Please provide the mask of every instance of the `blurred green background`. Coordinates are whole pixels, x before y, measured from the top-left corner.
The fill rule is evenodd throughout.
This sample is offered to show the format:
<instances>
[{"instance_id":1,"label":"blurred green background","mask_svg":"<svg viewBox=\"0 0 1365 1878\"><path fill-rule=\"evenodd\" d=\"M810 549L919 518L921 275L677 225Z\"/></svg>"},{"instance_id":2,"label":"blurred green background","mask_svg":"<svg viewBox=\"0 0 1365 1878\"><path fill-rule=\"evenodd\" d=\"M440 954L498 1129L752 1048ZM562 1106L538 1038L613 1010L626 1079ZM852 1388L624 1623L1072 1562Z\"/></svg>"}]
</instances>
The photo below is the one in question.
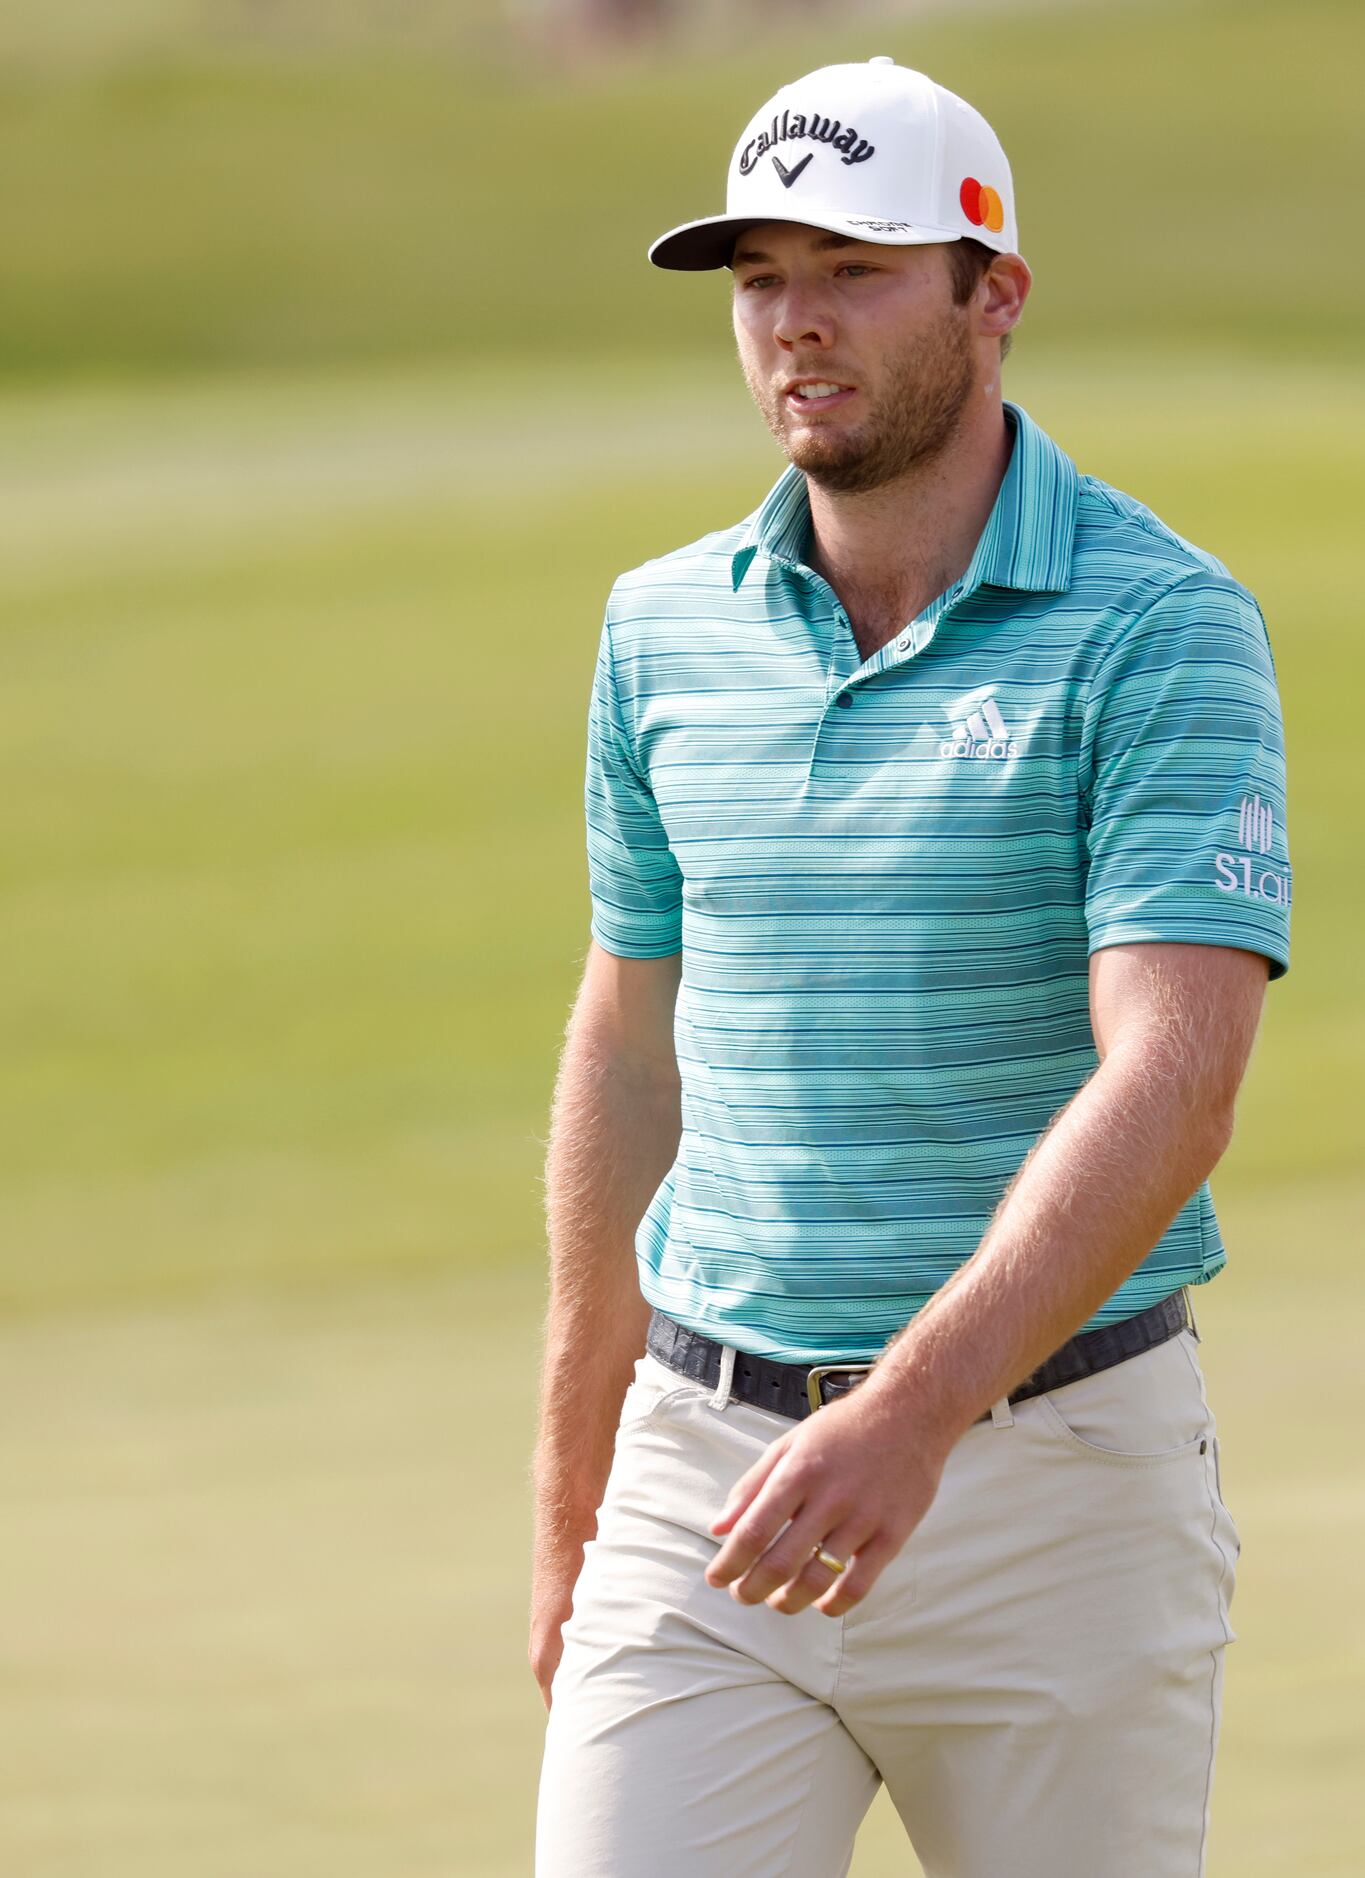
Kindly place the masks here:
<instances>
[{"instance_id":1,"label":"blurred green background","mask_svg":"<svg viewBox=\"0 0 1365 1878\"><path fill-rule=\"evenodd\" d=\"M662 276L642 256L654 233L719 205L730 143L761 98L810 65L888 51L964 93L991 118L1011 156L1034 287L1005 386L1079 460L1226 560L1266 608L1287 710L1296 895L1293 971L1272 992L1233 1147L1214 1182L1232 1262L1196 1300L1242 1554L1208 1870L1216 1878L1360 1872L1365 1502L1353 1423L1365 1336L1358 1072L1365 1036L1353 701L1365 675L1356 617L1363 440L1361 9L1328 0L800 9L675 4L667 33L609 49L541 7L236 0L11 0L0 16L0 645L0 871L4 892L0 1099L0 1868L31 1878L502 1878L528 1871L543 1711L524 1661L533 1393L544 1280L541 1173L557 1054L588 942L581 785L587 700L604 596L616 571L750 510L781 467L733 367L724 278ZM855 1878L917 1870L884 1798L861 1833Z\"/></svg>"}]
</instances>

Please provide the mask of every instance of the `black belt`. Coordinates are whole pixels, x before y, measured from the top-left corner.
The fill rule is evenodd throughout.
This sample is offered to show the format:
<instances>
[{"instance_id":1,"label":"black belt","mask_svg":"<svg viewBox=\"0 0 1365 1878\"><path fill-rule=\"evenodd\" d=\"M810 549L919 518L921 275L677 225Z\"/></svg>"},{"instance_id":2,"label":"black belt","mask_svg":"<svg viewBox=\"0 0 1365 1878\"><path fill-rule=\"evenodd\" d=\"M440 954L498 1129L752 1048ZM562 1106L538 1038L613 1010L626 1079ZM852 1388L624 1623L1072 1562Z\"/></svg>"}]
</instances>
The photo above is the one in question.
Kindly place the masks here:
<instances>
[{"instance_id":1,"label":"black belt","mask_svg":"<svg viewBox=\"0 0 1365 1878\"><path fill-rule=\"evenodd\" d=\"M1130 1318L1071 1337L1008 1394L1012 1404L1057 1389L1152 1349L1187 1327L1199 1337L1184 1288ZM874 1365L867 1361L814 1365L785 1363L739 1351L735 1357L731 1393L740 1400L798 1420L855 1388ZM672 1370L709 1387L716 1387L721 1371L722 1343L684 1326L655 1309L646 1335L648 1351ZM991 1419L989 1410L977 1420Z\"/></svg>"}]
</instances>

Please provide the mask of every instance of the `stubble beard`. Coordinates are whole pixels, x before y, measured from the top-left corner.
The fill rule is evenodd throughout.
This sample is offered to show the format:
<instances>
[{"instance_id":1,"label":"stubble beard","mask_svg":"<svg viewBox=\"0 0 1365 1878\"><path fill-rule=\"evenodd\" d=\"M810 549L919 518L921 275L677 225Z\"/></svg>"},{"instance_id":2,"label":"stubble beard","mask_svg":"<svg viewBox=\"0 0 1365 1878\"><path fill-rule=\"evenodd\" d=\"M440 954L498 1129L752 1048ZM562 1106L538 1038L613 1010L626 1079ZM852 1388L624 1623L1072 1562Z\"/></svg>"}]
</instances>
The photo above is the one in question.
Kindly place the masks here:
<instances>
[{"instance_id":1,"label":"stubble beard","mask_svg":"<svg viewBox=\"0 0 1365 1878\"><path fill-rule=\"evenodd\" d=\"M864 423L849 431L830 427L802 427L791 435L782 393L744 365L748 386L777 443L795 466L822 489L838 493L859 493L876 489L922 467L944 452L960 427L975 386L974 356L965 311L955 311L930 335L906 347L890 364L885 389Z\"/></svg>"}]
</instances>

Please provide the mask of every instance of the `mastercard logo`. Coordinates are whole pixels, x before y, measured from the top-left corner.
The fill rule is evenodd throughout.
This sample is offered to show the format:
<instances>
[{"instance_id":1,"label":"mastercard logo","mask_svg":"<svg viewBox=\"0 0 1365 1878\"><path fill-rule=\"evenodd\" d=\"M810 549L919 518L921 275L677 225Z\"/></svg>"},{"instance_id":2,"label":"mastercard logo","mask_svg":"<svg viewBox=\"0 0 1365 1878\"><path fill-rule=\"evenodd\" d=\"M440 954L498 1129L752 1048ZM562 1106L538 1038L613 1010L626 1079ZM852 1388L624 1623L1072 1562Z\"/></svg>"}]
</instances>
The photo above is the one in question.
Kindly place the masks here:
<instances>
[{"instance_id":1,"label":"mastercard logo","mask_svg":"<svg viewBox=\"0 0 1365 1878\"><path fill-rule=\"evenodd\" d=\"M1004 206L1000 194L993 188L968 177L962 182L959 199L964 214L973 225L983 226L991 232L1000 233L1004 224Z\"/></svg>"}]
</instances>

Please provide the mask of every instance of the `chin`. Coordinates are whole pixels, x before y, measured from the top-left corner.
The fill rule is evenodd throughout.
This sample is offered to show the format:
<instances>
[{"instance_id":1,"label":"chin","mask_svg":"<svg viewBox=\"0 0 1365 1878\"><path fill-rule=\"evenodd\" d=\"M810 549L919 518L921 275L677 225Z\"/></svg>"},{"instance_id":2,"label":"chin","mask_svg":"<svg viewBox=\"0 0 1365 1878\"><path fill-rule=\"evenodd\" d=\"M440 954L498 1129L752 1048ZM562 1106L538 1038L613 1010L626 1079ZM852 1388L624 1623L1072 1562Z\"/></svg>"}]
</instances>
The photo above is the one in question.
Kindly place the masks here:
<instances>
[{"instance_id":1,"label":"chin","mask_svg":"<svg viewBox=\"0 0 1365 1878\"><path fill-rule=\"evenodd\" d=\"M790 461L804 472L818 478L824 473L843 475L856 474L866 455L865 446L851 437L801 431L784 435L784 449Z\"/></svg>"},{"instance_id":2,"label":"chin","mask_svg":"<svg viewBox=\"0 0 1365 1878\"><path fill-rule=\"evenodd\" d=\"M793 464L814 482L834 492L854 492L876 484L868 482L867 452L860 448L850 447L847 441L837 446L830 440L802 438L788 441L786 453Z\"/></svg>"}]
</instances>

